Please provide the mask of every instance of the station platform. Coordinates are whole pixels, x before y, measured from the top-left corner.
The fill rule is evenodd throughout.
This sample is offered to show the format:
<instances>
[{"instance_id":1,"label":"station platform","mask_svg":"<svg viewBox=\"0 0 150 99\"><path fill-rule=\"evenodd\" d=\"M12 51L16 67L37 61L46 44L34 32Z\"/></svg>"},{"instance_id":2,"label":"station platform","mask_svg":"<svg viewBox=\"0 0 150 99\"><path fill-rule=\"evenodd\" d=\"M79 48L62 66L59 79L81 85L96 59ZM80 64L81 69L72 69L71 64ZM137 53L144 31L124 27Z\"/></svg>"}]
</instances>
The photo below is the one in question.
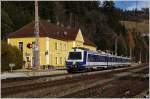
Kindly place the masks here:
<instances>
[{"instance_id":1,"label":"station platform","mask_svg":"<svg viewBox=\"0 0 150 99\"><path fill-rule=\"evenodd\" d=\"M11 72L5 72L1 73L1 79L13 78L22 77L26 77L39 76L52 75L63 74L67 74L67 71L64 69L60 69L46 70L33 70L22 69L18 70L14 70Z\"/></svg>"},{"instance_id":2,"label":"station platform","mask_svg":"<svg viewBox=\"0 0 150 99\"><path fill-rule=\"evenodd\" d=\"M5 72L1 73L1 79L13 78L22 77L26 77L39 76L54 75L63 74L67 74L66 68L56 68L54 69L49 69L41 70L43 69L39 70L33 70L23 69L17 70L13 70L13 72ZM137 63L135 63L130 66L133 66L140 65Z\"/></svg>"}]
</instances>

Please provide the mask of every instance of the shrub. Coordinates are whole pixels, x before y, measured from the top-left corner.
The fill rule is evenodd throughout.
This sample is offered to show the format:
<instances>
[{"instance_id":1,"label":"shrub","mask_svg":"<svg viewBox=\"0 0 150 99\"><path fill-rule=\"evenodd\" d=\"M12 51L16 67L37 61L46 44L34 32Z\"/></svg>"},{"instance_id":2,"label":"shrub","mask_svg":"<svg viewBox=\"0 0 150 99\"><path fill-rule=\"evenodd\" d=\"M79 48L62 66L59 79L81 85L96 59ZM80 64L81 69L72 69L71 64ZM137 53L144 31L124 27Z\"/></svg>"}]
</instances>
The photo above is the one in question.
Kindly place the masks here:
<instances>
[{"instance_id":1,"label":"shrub","mask_svg":"<svg viewBox=\"0 0 150 99\"><path fill-rule=\"evenodd\" d=\"M8 44L7 43L6 41L2 41L1 44L1 71L4 72L2 71L6 71L10 70L9 64L12 63L16 64L14 65L16 66L12 68L14 69L18 69L22 68L23 62L23 55L21 51L15 46L12 46Z\"/></svg>"}]
</instances>

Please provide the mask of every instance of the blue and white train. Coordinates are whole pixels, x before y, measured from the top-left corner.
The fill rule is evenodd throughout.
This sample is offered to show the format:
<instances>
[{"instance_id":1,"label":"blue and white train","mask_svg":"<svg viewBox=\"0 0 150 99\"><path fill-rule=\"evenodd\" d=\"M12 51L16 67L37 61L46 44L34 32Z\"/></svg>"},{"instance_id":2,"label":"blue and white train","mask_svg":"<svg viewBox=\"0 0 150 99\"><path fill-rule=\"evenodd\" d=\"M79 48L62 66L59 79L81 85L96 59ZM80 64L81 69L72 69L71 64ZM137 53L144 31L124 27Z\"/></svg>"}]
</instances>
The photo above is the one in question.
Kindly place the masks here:
<instances>
[{"instance_id":1,"label":"blue and white train","mask_svg":"<svg viewBox=\"0 0 150 99\"><path fill-rule=\"evenodd\" d=\"M91 51L87 49L82 48L78 48L77 47L73 48L70 52L69 50L66 61L67 70L70 74L70 72L75 72L83 70L91 70L101 68L106 68L117 67L121 66L130 65L131 63L131 59L126 57L118 56L113 55L108 53L95 51Z\"/></svg>"}]
</instances>

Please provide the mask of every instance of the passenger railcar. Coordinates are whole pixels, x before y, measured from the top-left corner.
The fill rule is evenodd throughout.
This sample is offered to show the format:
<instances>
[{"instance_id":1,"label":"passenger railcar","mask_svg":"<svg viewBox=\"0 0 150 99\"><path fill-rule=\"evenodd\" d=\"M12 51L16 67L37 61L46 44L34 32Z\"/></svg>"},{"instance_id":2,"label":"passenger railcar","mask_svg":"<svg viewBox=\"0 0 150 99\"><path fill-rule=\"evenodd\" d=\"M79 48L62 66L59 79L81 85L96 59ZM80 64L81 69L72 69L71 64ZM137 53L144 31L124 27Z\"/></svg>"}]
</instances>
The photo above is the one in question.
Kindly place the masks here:
<instances>
[{"instance_id":1,"label":"passenger railcar","mask_svg":"<svg viewBox=\"0 0 150 99\"><path fill-rule=\"evenodd\" d=\"M87 49L83 48L73 48L72 50L68 52L67 58L66 61L67 71L70 72L74 72L82 70L91 69L106 68L117 67L126 65L130 65L131 63L131 59L126 57L112 55L108 53L102 52L101 53L96 51L91 51Z\"/></svg>"}]
</instances>

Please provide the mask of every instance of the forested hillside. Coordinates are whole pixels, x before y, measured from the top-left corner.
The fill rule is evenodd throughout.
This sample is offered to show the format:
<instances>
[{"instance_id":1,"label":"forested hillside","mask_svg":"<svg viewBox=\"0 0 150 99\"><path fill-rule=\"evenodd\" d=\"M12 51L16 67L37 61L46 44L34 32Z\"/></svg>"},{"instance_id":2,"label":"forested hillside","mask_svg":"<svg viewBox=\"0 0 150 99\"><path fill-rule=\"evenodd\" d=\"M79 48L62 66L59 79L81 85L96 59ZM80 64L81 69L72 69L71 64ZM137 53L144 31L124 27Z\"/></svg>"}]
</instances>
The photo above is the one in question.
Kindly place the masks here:
<instances>
[{"instance_id":1,"label":"forested hillside","mask_svg":"<svg viewBox=\"0 0 150 99\"><path fill-rule=\"evenodd\" d=\"M149 13L147 9L143 9L142 11L124 11L115 7L114 2L110 1L105 1L103 4L99 1L87 1L89 2L82 1L76 2L78 1L66 1L68 2L60 1L62 2L56 1L40 1L39 4L39 13L40 19L50 20L50 22L56 24L59 22L59 24L68 27L68 26L77 28L81 28L82 33L97 45L98 49L105 50L110 50L114 53L114 49L115 39L118 38L118 54L121 55L125 55L129 56L129 48L133 48L133 55L138 61L139 57L139 50L140 48L142 52L142 56L145 61L145 56L148 55L148 37L142 37L135 31L128 31L123 24L120 23L120 21L128 20L133 21L140 21L144 19L148 19L148 17ZM17 1L13 2L9 1L3 1L1 5L1 31L2 39L6 39L6 36L10 33L17 30L26 24L29 23L34 20L34 2L30 1Z\"/></svg>"}]
</instances>

